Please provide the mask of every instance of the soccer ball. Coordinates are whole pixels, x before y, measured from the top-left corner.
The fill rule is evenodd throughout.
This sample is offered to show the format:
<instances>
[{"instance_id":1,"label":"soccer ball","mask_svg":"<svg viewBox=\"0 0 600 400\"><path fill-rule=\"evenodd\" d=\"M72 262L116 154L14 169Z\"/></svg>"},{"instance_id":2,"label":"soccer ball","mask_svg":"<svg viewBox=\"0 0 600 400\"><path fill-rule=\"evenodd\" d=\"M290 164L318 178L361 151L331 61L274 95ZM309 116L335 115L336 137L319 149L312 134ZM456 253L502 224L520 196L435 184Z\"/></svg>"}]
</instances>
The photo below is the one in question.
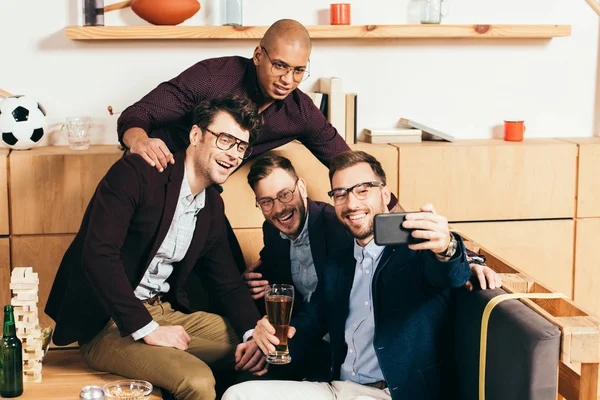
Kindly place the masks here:
<instances>
[{"instance_id":1,"label":"soccer ball","mask_svg":"<svg viewBox=\"0 0 600 400\"><path fill-rule=\"evenodd\" d=\"M20 150L29 149L37 145L46 133L47 129L46 113L42 106L35 100L27 96L15 96L4 99L0 105L0 132L2 143L11 148Z\"/></svg>"}]
</instances>

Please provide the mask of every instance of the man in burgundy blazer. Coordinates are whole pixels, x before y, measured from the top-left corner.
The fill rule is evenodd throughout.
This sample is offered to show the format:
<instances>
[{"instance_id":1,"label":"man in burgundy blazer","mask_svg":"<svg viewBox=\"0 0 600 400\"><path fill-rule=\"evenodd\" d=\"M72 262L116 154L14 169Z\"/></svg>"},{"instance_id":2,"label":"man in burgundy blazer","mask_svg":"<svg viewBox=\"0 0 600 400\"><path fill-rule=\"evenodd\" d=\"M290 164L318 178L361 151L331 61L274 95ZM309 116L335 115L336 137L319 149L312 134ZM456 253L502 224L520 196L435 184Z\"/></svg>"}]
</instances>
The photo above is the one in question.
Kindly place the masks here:
<instances>
[{"instance_id":1,"label":"man in burgundy blazer","mask_svg":"<svg viewBox=\"0 0 600 400\"><path fill-rule=\"evenodd\" d=\"M226 96L203 102L195 109L190 144L185 153L175 153L176 163L160 173L136 154L118 160L100 182L84 216L81 228L65 255L56 276L45 310L56 322L54 341L59 346L78 341L84 358L94 368L137 379L143 379L168 390L179 399L215 399L215 381L211 370L233 365L235 353L236 368L257 373L264 372L264 359L253 340L237 345L260 317L234 263L227 240L223 202L214 185L223 183L240 162L260 127L260 122L254 105L244 98ZM226 320L219 315L202 312L191 312L183 286L192 272L200 277Z\"/></svg>"}]
</instances>

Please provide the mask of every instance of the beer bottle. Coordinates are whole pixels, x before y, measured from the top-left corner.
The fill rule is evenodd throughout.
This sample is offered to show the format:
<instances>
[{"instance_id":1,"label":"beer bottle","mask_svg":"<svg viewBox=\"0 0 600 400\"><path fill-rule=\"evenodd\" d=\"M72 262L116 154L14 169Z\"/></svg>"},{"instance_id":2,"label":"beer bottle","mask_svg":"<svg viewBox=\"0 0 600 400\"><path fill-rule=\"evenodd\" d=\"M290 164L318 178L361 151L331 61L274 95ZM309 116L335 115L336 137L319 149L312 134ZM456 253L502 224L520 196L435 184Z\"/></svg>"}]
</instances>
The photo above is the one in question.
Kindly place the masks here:
<instances>
[{"instance_id":1,"label":"beer bottle","mask_svg":"<svg viewBox=\"0 0 600 400\"><path fill-rule=\"evenodd\" d=\"M4 317L3 334L0 346L0 396L6 398L11 398L20 396L23 392L23 372L22 349L22 344L20 340L16 335L16 329L13 308L10 304L4 307Z\"/></svg>"}]
</instances>

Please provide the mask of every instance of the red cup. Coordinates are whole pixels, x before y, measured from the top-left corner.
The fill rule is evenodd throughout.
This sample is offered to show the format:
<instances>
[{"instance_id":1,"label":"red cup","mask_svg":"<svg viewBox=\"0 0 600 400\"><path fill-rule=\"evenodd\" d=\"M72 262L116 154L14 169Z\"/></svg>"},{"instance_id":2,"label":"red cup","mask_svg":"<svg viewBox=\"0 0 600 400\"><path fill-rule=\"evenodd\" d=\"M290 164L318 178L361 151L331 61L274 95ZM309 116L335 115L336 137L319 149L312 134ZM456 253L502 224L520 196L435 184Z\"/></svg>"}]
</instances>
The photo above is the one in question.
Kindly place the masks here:
<instances>
[{"instance_id":1,"label":"red cup","mask_svg":"<svg viewBox=\"0 0 600 400\"><path fill-rule=\"evenodd\" d=\"M330 25L351 25L351 5L348 3L337 3L335 4L330 4Z\"/></svg>"},{"instance_id":2,"label":"red cup","mask_svg":"<svg viewBox=\"0 0 600 400\"><path fill-rule=\"evenodd\" d=\"M504 120L504 141L511 141L518 142L523 141L524 134L526 129L524 121L520 120L510 120L512 121Z\"/></svg>"}]
</instances>

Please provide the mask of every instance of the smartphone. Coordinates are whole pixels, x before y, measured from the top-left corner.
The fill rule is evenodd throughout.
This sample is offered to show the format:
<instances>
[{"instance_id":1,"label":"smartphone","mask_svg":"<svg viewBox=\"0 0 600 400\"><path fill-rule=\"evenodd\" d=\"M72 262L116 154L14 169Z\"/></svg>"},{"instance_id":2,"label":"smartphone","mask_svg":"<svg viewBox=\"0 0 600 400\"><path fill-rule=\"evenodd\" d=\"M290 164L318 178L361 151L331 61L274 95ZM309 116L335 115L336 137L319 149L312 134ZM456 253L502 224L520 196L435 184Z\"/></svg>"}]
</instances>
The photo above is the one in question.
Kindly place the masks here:
<instances>
[{"instance_id":1,"label":"smartphone","mask_svg":"<svg viewBox=\"0 0 600 400\"><path fill-rule=\"evenodd\" d=\"M414 238L411 234L413 230L402 227L402 223L404 222L406 215L411 212L401 212L399 213L376 214L374 218L374 239L376 244L382 246L387 245L410 244L417 244L427 240L426 239Z\"/></svg>"}]
</instances>

